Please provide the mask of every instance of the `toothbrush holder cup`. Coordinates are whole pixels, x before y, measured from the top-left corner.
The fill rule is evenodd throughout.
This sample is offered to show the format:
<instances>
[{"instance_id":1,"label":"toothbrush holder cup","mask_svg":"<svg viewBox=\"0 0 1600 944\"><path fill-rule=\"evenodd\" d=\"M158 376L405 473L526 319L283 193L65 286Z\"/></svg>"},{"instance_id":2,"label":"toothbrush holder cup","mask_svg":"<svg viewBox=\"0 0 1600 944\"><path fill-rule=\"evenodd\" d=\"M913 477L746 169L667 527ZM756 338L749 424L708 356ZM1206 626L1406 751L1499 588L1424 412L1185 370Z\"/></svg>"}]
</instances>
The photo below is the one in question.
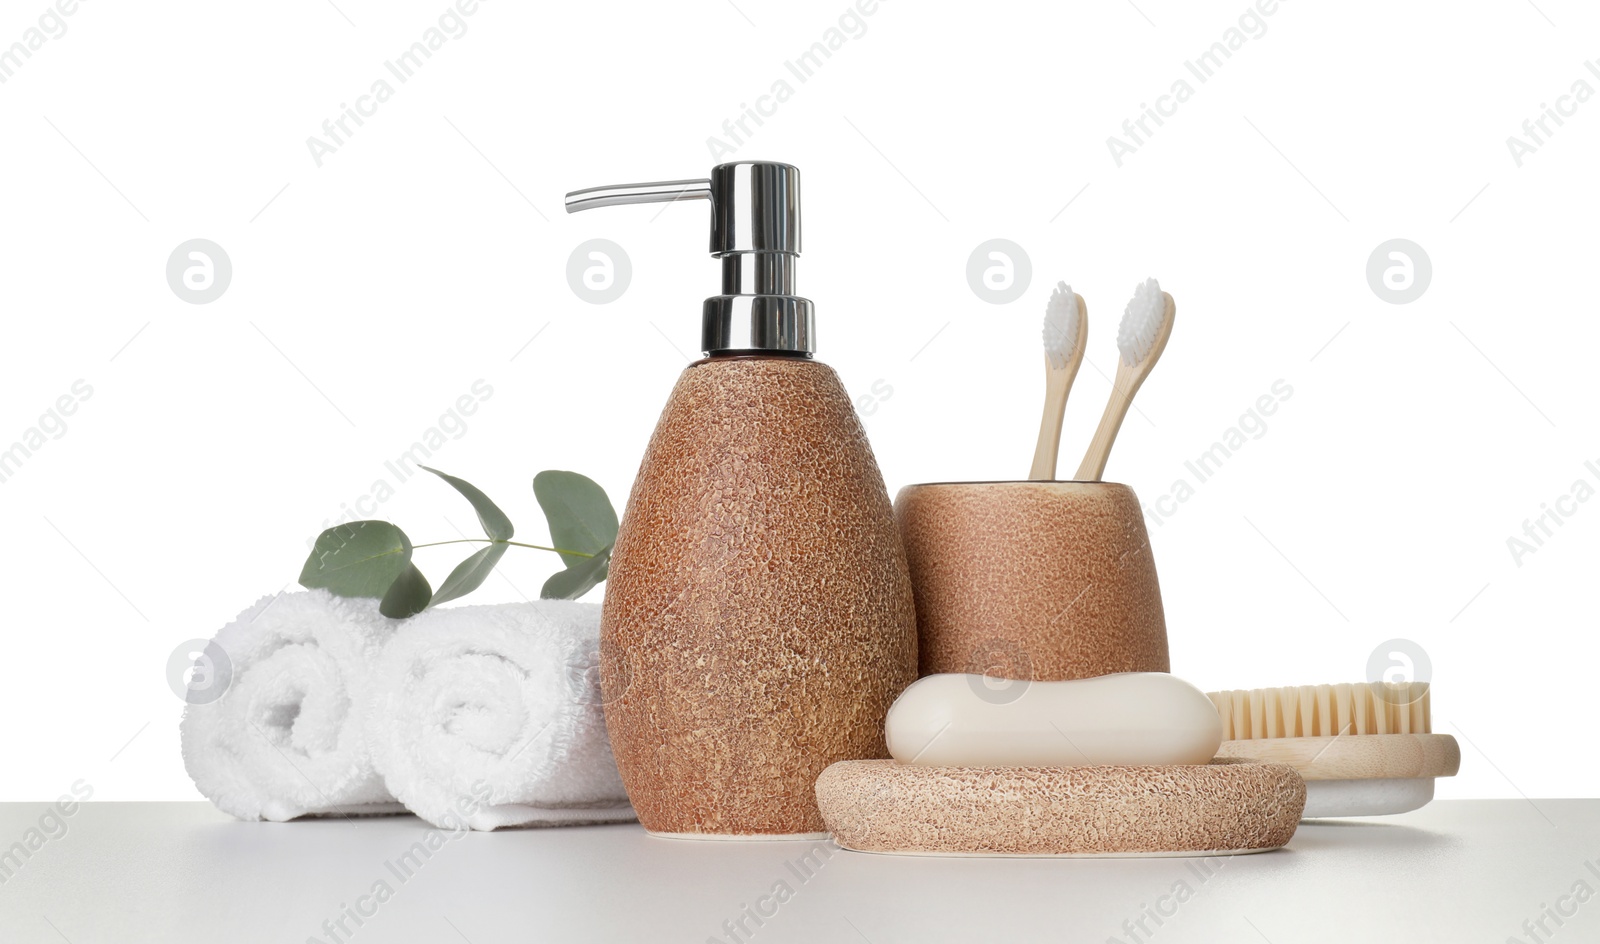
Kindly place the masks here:
<instances>
[{"instance_id":1,"label":"toothbrush holder cup","mask_svg":"<svg viewBox=\"0 0 1600 944\"><path fill-rule=\"evenodd\" d=\"M1168 647L1159 584L1140 505L1131 488L1113 482L1001 481L910 485L898 492L894 513L907 554L916 605L919 641L919 674L970 673L1001 679L1057 681L1136 671L1169 671Z\"/></svg>"}]
</instances>

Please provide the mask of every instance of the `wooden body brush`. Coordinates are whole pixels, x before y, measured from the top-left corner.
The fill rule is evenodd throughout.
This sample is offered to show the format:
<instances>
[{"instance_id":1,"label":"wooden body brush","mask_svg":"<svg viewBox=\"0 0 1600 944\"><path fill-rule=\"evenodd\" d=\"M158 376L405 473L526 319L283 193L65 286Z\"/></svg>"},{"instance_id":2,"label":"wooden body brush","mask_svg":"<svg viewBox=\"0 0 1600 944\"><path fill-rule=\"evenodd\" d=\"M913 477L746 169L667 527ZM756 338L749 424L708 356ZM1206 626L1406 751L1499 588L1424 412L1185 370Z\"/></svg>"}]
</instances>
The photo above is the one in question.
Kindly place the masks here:
<instances>
[{"instance_id":1,"label":"wooden body brush","mask_svg":"<svg viewBox=\"0 0 1600 944\"><path fill-rule=\"evenodd\" d=\"M1431 701L1428 682L1348 684L1298 686L1208 693L1224 722L1223 738L1216 759L1288 764L1298 770L1309 786L1304 817L1379 815L1405 812L1422 807L1433 798L1435 778L1457 774L1460 762L1459 746L1451 735L1431 733Z\"/></svg>"},{"instance_id":2,"label":"wooden body brush","mask_svg":"<svg viewBox=\"0 0 1600 944\"><path fill-rule=\"evenodd\" d=\"M1119 325L1117 340L1120 356L1111 394L1104 413L1075 477L1079 481L1101 481L1110 451L1135 394L1155 365L1167 344L1174 323L1175 304L1171 296L1161 291L1157 280L1150 278L1137 286Z\"/></svg>"}]
</instances>

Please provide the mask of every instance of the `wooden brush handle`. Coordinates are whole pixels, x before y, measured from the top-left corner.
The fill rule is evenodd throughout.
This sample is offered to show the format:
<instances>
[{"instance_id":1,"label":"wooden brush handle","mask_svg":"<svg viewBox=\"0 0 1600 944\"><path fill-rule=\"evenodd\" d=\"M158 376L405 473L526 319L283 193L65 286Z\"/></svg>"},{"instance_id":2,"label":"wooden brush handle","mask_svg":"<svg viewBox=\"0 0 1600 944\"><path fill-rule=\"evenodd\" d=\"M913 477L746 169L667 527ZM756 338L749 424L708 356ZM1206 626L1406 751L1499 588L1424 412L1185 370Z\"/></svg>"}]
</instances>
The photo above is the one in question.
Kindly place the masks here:
<instances>
[{"instance_id":1,"label":"wooden brush handle","mask_svg":"<svg viewBox=\"0 0 1600 944\"><path fill-rule=\"evenodd\" d=\"M1047 359L1047 388L1044 408L1033 460L1029 475L1030 480L1046 481L1055 479L1056 468L1066 401L1076 370L1076 364L1067 369L1055 370L1049 368Z\"/></svg>"},{"instance_id":2,"label":"wooden brush handle","mask_svg":"<svg viewBox=\"0 0 1600 944\"><path fill-rule=\"evenodd\" d=\"M1105 411L1075 476L1075 481L1101 481L1109 454L1138 388L1143 381L1145 372L1137 368L1130 368L1119 359L1117 373Z\"/></svg>"},{"instance_id":3,"label":"wooden brush handle","mask_svg":"<svg viewBox=\"0 0 1600 944\"><path fill-rule=\"evenodd\" d=\"M1349 735L1340 737L1297 737L1223 741L1216 758L1261 763L1284 763L1296 768L1306 781L1448 777L1456 775L1460 765L1460 746L1450 734Z\"/></svg>"}]
</instances>

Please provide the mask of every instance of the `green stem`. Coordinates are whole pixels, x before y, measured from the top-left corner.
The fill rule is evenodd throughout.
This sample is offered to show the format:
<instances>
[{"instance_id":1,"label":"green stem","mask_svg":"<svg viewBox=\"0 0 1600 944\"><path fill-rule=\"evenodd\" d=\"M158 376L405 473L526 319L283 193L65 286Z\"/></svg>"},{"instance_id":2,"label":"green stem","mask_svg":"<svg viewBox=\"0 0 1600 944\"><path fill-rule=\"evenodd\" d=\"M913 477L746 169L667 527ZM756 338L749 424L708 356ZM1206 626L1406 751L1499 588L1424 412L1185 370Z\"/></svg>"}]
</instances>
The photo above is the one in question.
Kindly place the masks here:
<instances>
[{"instance_id":1,"label":"green stem","mask_svg":"<svg viewBox=\"0 0 1600 944\"><path fill-rule=\"evenodd\" d=\"M539 545L507 540L503 541L487 538L465 538L417 544L413 544L413 548L435 546L458 543L499 543L581 557L586 558L594 558L596 554L554 548Z\"/></svg>"}]
</instances>

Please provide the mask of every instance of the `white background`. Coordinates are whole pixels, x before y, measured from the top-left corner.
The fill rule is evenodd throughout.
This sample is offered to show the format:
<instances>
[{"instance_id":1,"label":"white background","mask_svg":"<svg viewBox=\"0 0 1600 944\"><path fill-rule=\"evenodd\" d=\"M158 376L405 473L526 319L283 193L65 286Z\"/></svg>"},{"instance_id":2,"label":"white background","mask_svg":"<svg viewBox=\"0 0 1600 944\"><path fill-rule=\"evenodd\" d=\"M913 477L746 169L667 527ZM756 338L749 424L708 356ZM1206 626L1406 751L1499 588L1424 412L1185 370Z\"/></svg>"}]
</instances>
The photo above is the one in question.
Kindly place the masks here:
<instances>
[{"instance_id":1,"label":"white background","mask_svg":"<svg viewBox=\"0 0 1600 944\"><path fill-rule=\"evenodd\" d=\"M1073 469L1107 394L1117 318L1136 279L1156 274L1179 303L1173 340L1125 427L1107 473L1153 502L1278 379L1294 394L1192 499L1149 525L1165 594L1174 672L1207 689L1362 680L1373 648L1395 636L1416 641L1431 657L1437 727L1463 740L1463 770L1441 796L1595 795L1592 722L1600 500L1584 504L1520 567L1506 541L1584 478L1596 488L1593 259L1600 103L1587 102L1518 168L1505 140L1587 72L1597 14L1572 0L1454 4L1286 3L1203 85L1182 66L1236 25L1244 1L938 4L886 0L803 85L783 67L838 23L844 0L534 5L490 0L403 86L382 67L436 24L445 2L85 3L0 89L0 272L4 317L0 449L22 435L79 378L94 392L0 488L5 645L0 667L4 800L49 798L87 777L100 799L196 798L180 762L168 654L296 578L310 537L390 474L385 468L481 378L494 393L431 461L496 497L530 540L544 535L528 483L541 468L577 469L599 480L621 506L662 402L697 342L699 301L717 290L703 203L562 215L563 191L602 183L705 175L714 161L706 140L783 77L794 94L726 159L783 159L805 172L803 293L817 301L823 358L861 398L880 380L893 394L862 409L890 491L915 481L1020 477L1028 471L1042 390L1038 325L1050 284L1068 279L1090 307L1090 353L1069 407L1062 466ZM475 527L465 503L440 482L413 478L376 509L423 542ZM614 304L586 304L565 281L568 253L595 236L617 241L633 259L633 284ZM191 238L214 239L233 259L232 286L213 304L186 304L164 280L168 254ZM1034 283L1017 303L990 305L966 284L968 254L994 237L1015 240L1031 257ZM1395 236L1417 241L1432 259L1433 283L1415 303L1387 304L1366 283L1368 254ZM394 96L318 168L305 140L381 77L396 85ZM1105 141L1181 77L1194 96L1118 168ZM519 550L469 603L535 596L553 561ZM45 1L5 3L0 45L23 39ZM417 553L435 583L460 555L450 547Z\"/></svg>"}]
</instances>

